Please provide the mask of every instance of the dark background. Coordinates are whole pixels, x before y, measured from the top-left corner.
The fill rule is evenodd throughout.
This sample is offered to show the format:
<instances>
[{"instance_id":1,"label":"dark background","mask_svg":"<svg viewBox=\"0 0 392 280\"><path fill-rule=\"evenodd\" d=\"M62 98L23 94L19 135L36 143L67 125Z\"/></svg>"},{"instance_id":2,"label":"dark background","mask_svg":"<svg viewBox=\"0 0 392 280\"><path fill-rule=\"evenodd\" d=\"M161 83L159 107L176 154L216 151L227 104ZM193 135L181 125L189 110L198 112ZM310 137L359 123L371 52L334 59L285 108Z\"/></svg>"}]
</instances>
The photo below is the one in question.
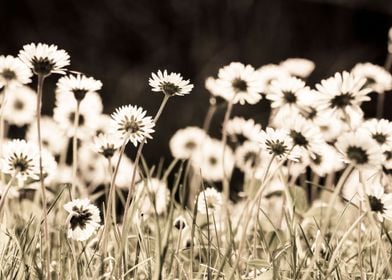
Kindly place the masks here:
<instances>
[{"instance_id":1,"label":"dark background","mask_svg":"<svg viewBox=\"0 0 392 280\"><path fill-rule=\"evenodd\" d=\"M277 63L289 57L302 57L311 59L317 64L316 69L308 81L310 85L339 71L351 69L355 63L369 61L383 66L386 54L388 28L392 25L392 2L388 0L345 0L314 1L286 0L230 0L224 1L202 0L157 0L123 1L117 0L89 1L26 0L14 1L1 0L0 13L0 54L16 55L23 45L32 42L54 43L71 54L71 69L83 72L101 80L105 84L101 93L105 106L105 113L111 113L118 105L137 104L147 109L150 115L154 115L163 96L149 91L148 80L150 73L162 69L181 73L196 86L190 96L171 98L159 122L154 140L149 142L145 150L146 158L156 163L162 155L169 157L168 142L171 136L177 129L190 125L201 126L208 107L208 94L204 87L204 81L207 76L216 74L220 67L234 61L252 64L255 68L268 63ZM265 126L269 112L267 100L253 106L237 106L233 114L254 118ZM45 85L44 113L51 114L54 96L53 91L57 77L52 76ZM223 112L218 112L213 124L213 135L218 137ZM373 100L363 105L368 117L376 115ZM387 96L385 114L390 119L392 113L389 109L392 100Z\"/></svg>"}]
</instances>

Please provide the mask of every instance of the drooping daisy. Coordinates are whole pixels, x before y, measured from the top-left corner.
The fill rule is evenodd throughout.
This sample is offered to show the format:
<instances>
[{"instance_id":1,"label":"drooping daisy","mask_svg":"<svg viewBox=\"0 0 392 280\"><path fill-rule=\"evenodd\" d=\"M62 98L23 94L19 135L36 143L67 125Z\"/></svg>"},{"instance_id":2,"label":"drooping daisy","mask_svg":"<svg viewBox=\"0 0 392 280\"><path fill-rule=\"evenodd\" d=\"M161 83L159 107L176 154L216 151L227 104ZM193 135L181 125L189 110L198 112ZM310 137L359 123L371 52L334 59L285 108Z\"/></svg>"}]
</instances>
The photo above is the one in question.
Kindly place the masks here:
<instances>
[{"instance_id":1,"label":"drooping daisy","mask_svg":"<svg viewBox=\"0 0 392 280\"><path fill-rule=\"evenodd\" d=\"M309 157L310 165L310 169L318 175L322 177L332 172L341 170L344 166L342 161L337 160L339 157L337 150L333 147L327 144L322 144L324 145L319 146L318 150L314 152L314 157Z\"/></svg>"},{"instance_id":2,"label":"drooping daisy","mask_svg":"<svg viewBox=\"0 0 392 280\"><path fill-rule=\"evenodd\" d=\"M371 136L361 131L357 131L355 132L348 132L340 136L337 140L336 146L339 151L342 155L345 162L351 164L360 169L380 168L384 157L381 149L375 140L371 138Z\"/></svg>"},{"instance_id":3,"label":"drooping daisy","mask_svg":"<svg viewBox=\"0 0 392 280\"><path fill-rule=\"evenodd\" d=\"M91 92L95 92L101 89L102 85L101 81L95 79L81 74L76 74L78 75L73 75L65 76L59 79L57 83L57 91L67 94L72 94L79 103L85 97L87 93Z\"/></svg>"},{"instance_id":4,"label":"drooping daisy","mask_svg":"<svg viewBox=\"0 0 392 280\"><path fill-rule=\"evenodd\" d=\"M112 119L112 128L113 132L118 134L121 139L128 139L135 146L148 138L150 139L152 138L151 134L154 132L154 128L155 124L153 120L150 116L146 116L147 112L143 110L143 108L131 105L127 105L116 109L116 111L111 115Z\"/></svg>"},{"instance_id":5,"label":"drooping daisy","mask_svg":"<svg viewBox=\"0 0 392 280\"><path fill-rule=\"evenodd\" d=\"M245 65L241 63L237 62L232 62L232 63L224 67L219 70L218 75L217 84L220 90L220 95L226 100L235 104L239 103L243 105L247 103L250 104L255 104L260 101L262 97L261 93L263 90L263 86L259 78L259 73L250 65Z\"/></svg>"},{"instance_id":6,"label":"drooping daisy","mask_svg":"<svg viewBox=\"0 0 392 280\"><path fill-rule=\"evenodd\" d=\"M146 215L154 214L155 210L158 215L160 215L166 212L170 196L170 192L167 187L166 183L156 178L150 178L140 182L136 184L135 197L135 202L140 212Z\"/></svg>"},{"instance_id":7,"label":"drooping daisy","mask_svg":"<svg viewBox=\"0 0 392 280\"><path fill-rule=\"evenodd\" d=\"M265 131L261 131L259 138L259 142L262 148L264 149L270 154L280 159L284 159L287 157L291 159L295 160L296 156L293 142L287 131L283 129L275 129L267 127Z\"/></svg>"},{"instance_id":8,"label":"drooping daisy","mask_svg":"<svg viewBox=\"0 0 392 280\"><path fill-rule=\"evenodd\" d=\"M99 209L91 203L89 199L76 199L65 204L64 209L70 214L67 220L68 226L68 238L70 238L79 241L84 241L90 238L96 231L99 227L101 222L100 213Z\"/></svg>"},{"instance_id":9,"label":"drooping daisy","mask_svg":"<svg viewBox=\"0 0 392 280\"><path fill-rule=\"evenodd\" d=\"M378 93L383 93L392 89L392 75L382 67L371 63L359 63L354 66L351 72L355 76L366 79L366 86L370 88L374 91Z\"/></svg>"},{"instance_id":10,"label":"drooping daisy","mask_svg":"<svg viewBox=\"0 0 392 280\"><path fill-rule=\"evenodd\" d=\"M210 187L208 187L198 195L197 206L197 210L202 214L207 214L207 210L209 215L210 215L217 212L221 209L223 201L222 196L222 194L215 189Z\"/></svg>"},{"instance_id":11,"label":"drooping daisy","mask_svg":"<svg viewBox=\"0 0 392 280\"><path fill-rule=\"evenodd\" d=\"M34 73L38 75L47 76L53 73L64 74L66 69L64 68L70 64L70 58L67 52L61 49L54 45L49 45L40 43L36 44L32 43L24 46L23 45L23 49L19 52L19 57Z\"/></svg>"},{"instance_id":12,"label":"drooping daisy","mask_svg":"<svg viewBox=\"0 0 392 280\"><path fill-rule=\"evenodd\" d=\"M96 126L103 109L102 101L98 93L94 92L89 92L81 102L79 110L79 121L77 133L77 138L86 139L94 135ZM75 122L77 103L76 99L63 92L56 92L56 104L54 110L53 117L54 119L66 133L68 137L73 137L75 132L74 122Z\"/></svg>"},{"instance_id":13,"label":"drooping daisy","mask_svg":"<svg viewBox=\"0 0 392 280\"><path fill-rule=\"evenodd\" d=\"M288 80L286 79L290 78L290 74L286 69L279 65L273 64L268 64L263 66L258 69L257 70L259 74L259 78L262 83L263 87L263 93L265 94L269 93L269 90L271 85L273 81Z\"/></svg>"},{"instance_id":14,"label":"drooping daisy","mask_svg":"<svg viewBox=\"0 0 392 280\"><path fill-rule=\"evenodd\" d=\"M347 119L348 118L352 118L352 115L362 115L363 113L360 107L361 103L365 101L369 101L371 97L367 96L372 90L369 88L365 87L366 79L361 77L355 76L351 73L345 71L342 73L337 73L332 77L321 81L321 83L315 86L320 94L317 101L320 110L324 110L329 115L336 114L341 118Z\"/></svg>"},{"instance_id":15,"label":"drooping daisy","mask_svg":"<svg viewBox=\"0 0 392 280\"><path fill-rule=\"evenodd\" d=\"M95 136L93 140L95 149L96 152L102 155L106 158L111 158L117 150L121 147L122 143L120 139L118 138L116 134L106 134L102 133L97 136Z\"/></svg>"},{"instance_id":16,"label":"drooping daisy","mask_svg":"<svg viewBox=\"0 0 392 280\"><path fill-rule=\"evenodd\" d=\"M392 220L392 193L386 193L384 192L384 188L382 185L378 184L374 184L367 188L367 198L369 202L371 210L371 211L375 212L380 220L384 218L390 220Z\"/></svg>"},{"instance_id":17,"label":"drooping daisy","mask_svg":"<svg viewBox=\"0 0 392 280\"><path fill-rule=\"evenodd\" d=\"M171 96L177 95L178 96L182 96L190 93L193 88L193 84L190 84L190 80L184 80L180 74L176 73L172 73L168 74L166 70L162 71L158 70L157 74L153 73L152 72L152 76L149 80L149 84L152 88L152 91L157 92L162 92L166 95Z\"/></svg>"},{"instance_id":18,"label":"drooping daisy","mask_svg":"<svg viewBox=\"0 0 392 280\"><path fill-rule=\"evenodd\" d=\"M214 139L207 139L203 144L200 149L195 152L192 157L192 165L197 173L201 172L203 178L209 181L219 181L223 179L225 174L228 179L231 175L234 165L234 156L232 150L228 146L224 147L221 141ZM223 149L224 151L224 167L223 164Z\"/></svg>"},{"instance_id":19,"label":"drooping daisy","mask_svg":"<svg viewBox=\"0 0 392 280\"><path fill-rule=\"evenodd\" d=\"M31 143L24 140L14 139L16 140L9 141L5 146L3 152L4 154L1 160L1 168L3 173L10 174L15 177L21 182L22 182L29 178L34 179L39 179L39 160L39 156L38 147Z\"/></svg>"},{"instance_id":20,"label":"drooping daisy","mask_svg":"<svg viewBox=\"0 0 392 280\"><path fill-rule=\"evenodd\" d=\"M48 150L55 155L61 154L65 149L68 142L68 138L67 138L64 130L62 130L60 126L50 117L46 116L41 116L41 131L42 147ZM34 143L38 144L37 130L36 126L32 124L28 128L26 135L26 139Z\"/></svg>"},{"instance_id":21,"label":"drooping daisy","mask_svg":"<svg viewBox=\"0 0 392 280\"><path fill-rule=\"evenodd\" d=\"M261 125L256 123L253 119L249 119L247 120L241 117L234 117L228 121L226 126L225 128L228 135L233 141L239 144L244 141L247 140L252 141L256 141L260 132L262 127Z\"/></svg>"},{"instance_id":22,"label":"drooping daisy","mask_svg":"<svg viewBox=\"0 0 392 280\"><path fill-rule=\"evenodd\" d=\"M6 89L6 101L4 109L4 119L9 123L17 126L21 126L32 123L34 121L36 113L36 108L37 96L35 92L27 86L20 86Z\"/></svg>"},{"instance_id":23,"label":"drooping daisy","mask_svg":"<svg viewBox=\"0 0 392 280\"><path fill-rule=\"evenodd\" d=\"M11 86L22 84L27 84L31 82L31 78L32 74L31 70L18 58L16 58L10 55L5 56L1 55L0 58L0 84Z\"/></svg>"},{"instance_id":24,"label":"drooping daisy","mask_svg":"<svg viewBox=\"0 0 392 280\"><path fill-rule=\"evenodd\" d=\"M251 172L255 170L261 165L262 157L262 151L260 146L257 142L247 141L240 146L235 150L235 154L236 164L240 170L241 170L246 173Z\"/></svg>"},{"instance_id":25,"label":"drooping daisy","mask_svg":"<svg viewBox=\"0 0 392 280\"><path fill-rule=\"evenodd\" d=\"M378 120L376 119L370 119L372 120L368 120L363 123L360 129L364 130L366 132L379 144L383 151L387 151L391 149L392 149L392 122L389 121L385 119Z\"/></svg>"},{"instance_id":26,"label":"drooping daisy","mask_svg":"<svg viewBox=\"0 0 392 280\"><path fill-rule=\"evenodd\" d=\"M312 73L315 68L315 65L313 61L307 59L301 58L289 58L284 61L283 61L279 64L285 69L292 75L301 78L306 78Z\"/></svg>"},{"instance_id":27,"label":"drooping daisy","mask_svg":"<svg viewBox=\"0 0 392 280\"><path fill-rule=\"evenodd\" d=\"M198 127L188 127L179 130L171 137L169 144L172 155L176 158L181 159L189 159L195 151L201 147L206 139L209 137L205 132L205 131Z\"/></svg>"}]
</instances>

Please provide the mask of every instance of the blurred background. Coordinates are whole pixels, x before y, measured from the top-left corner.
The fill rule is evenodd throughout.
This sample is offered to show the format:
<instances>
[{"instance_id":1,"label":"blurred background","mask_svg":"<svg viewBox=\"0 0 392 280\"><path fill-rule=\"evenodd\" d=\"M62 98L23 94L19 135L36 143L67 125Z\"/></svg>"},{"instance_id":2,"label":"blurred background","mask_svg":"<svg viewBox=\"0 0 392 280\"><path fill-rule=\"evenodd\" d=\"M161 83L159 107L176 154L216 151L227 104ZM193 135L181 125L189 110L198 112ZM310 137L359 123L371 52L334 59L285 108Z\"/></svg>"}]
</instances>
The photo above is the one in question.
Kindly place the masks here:
<instances>
[{"instance_id":1,"label":"blurred background","mask_svg":"<svg viewBox=\"0 0 392 280\"><path fill-rule=\"evenodd\" d=\"M157 163L162 156L170 159L168 144L170 137L176 130L189 125L201 126L208 108L209 95L204 86L205 77L216 76L218 69L232 61L238 61L258 67L264 64L277 63L289 57L301 57L313 60L317 68L308 80L310 86L338 71L349 70L358 62L371 62L383 66L386 56L388 28L392 25L392 2L388 0L273 0L237 0L215 1L208 0L134 1L129 0L83 1L24 0L8 1L2 0L0 12L1 24L0 54L16 55L23 45L32 42L54 43L71 54L71 68L101 80L105 86L101 92L105 107L105 113L110 114L118 105L137 104L147 109L150 115L154 115L161 101L162 95L150 91L148 80L151 73L159 69L178 72L196 85L191 95L171 99L159 122L154 140L149 142L145 150L147 161ZM269 112L268 101L263 101L255 106L236 106L233 114L254 118L265 126ZM44 114L51 114L54 100L54 87L58 77L52 75L46 83L44 95ZM213 121L213 135L219 137L220 126L224 111L219 111ZM368 117L375 116L375 104L374 100L363 105ZM389 108L392 98L387 93L384 117L391 119L392 112Z\"/></svg>"}]
</instances>

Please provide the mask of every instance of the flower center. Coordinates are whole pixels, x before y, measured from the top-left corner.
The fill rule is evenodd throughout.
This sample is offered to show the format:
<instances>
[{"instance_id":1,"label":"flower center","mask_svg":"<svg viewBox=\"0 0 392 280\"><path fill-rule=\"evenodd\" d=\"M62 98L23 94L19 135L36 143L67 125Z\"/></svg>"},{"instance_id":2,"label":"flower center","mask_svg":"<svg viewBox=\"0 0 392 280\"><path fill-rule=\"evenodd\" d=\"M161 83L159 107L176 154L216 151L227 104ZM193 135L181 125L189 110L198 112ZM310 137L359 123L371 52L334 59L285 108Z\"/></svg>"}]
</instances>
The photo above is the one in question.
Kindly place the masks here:
<instances>
[{"instance_id":1,"label":"flower center","mask_svg":"<svg viewBox=\"0 0 392 280\"><path fill-rule=\"evenodd\" d=\"M358 164L364 164L368 162L368 156L365 150L360 147L350 146L347 150L347 154L348 158Z\"/></svg>"},{"instance_id":2,"label":"flower center","mask_svg":"<svg viewBox=\"0 0 392 280\"><path fill-rule=\"evenodd\" d=\"M131 120L127 122L124 125L124 130L129 133L136 133L140 128L138 123L134 120Z\"/></svg>"},{"instance_id":3,"label":"flower center","mask_svg":"<svg viewBox=\"0 0 392 280\"><path fill-rule=\"evenodd\" d=\"M170 96L177 94L180 90L180 88L176 85L172 83L166 82L165 82L161 84L161 88L164 93Z\"/></svg>"},{"instance_id":4,"label":"flower center","mask_svg":"<svg viewBox=\"0 0 392 280\"><path fill-rule=\"evenodd\" d=\"M217 163L218 162L216 157L210 157L209 159L209 163L212 165L216 165Z\"/></svg>"},{"instance_id":5,"label":"flower center","mask_svg":"<svg viewBox=\"0 0 392 280\"><path fill-rule=\"evenodd\" d=\"M296 95L291 91L283 91L282 94L283 92L283 97L286 102L286 103L291 104L296 103L297 99Z\"/></svg>"},{"instance_id":6,"label":"flower center","mask_svg":"<svg viewBox=\"0 0 392 280\"><path fill-rule=\"evenodd\" d=\"M242 92L246 91L248 87L247 82L239 78L237 78L233 80L232 85L233 88L236 93Z\"/></svg>"},{"instance_id":7,"label":"flower center","mask_svg":"<svg viewBox=\"0 0 392 280\"><path fill-rule=\"evenodd\" d=\"M4 69L2 73L1 74L5 80L9 81L14 79L16 78L16 74L13 70L9 69Z\"/></svg>"},{"instance_id":8,"label":"flower center","mask_svg":"<svg viewBox=\"0 0 392 280\"><path fill-rule=\"evenodd\" d=\"M316 165L320 165L322 162L322 156L318 154L315 154L315 156L312 160L312 162Z\"/></svg>"},{"instance_id":9,"label":"flower center","mask_svg":"<svg viewBox=\"0 0 392 280\"><path fill-rule=\"evenodd\" d=\"M30 165L29 164L31 161L31 159L28 159L26 155L21 155L17 156L15 153L11 158L12 163L11 163L13 168L19 172L24 172L28 170Z\"/></svg>"},{"instance_id":10,"label":"flower center","mask_svg":"<svg viewBox=\"0 0 392 280\"><path fill-rule=\"evenodd\" d=\"M330 102L332 107L335 108L340 108L340 109L345 107L352 104L351 103L351 102L354 98L352 94L350 93L343 93L345 94L338 95L333 98Z\"/></svg>"},{"instance_id":11,"label":"flower center","mask_svg":"<svg viewBox=\"0 0 392 280\"><path fill-rule=\"evenodd\" d=\"M303 134L294 130L291 130L290 135L292 138L295 146L296 145L306 147L307 147L309 143L307 139L303 136Z\"/></svg>"},{"instance_id":12,"label":"flower center","mask_svg":"<svg viewBox=\"0 0 392 280\"><path fill-rule=\"evenodd\" d=\"M72 91L74 94L76 100L79 101L83 100L83 99L88 91L85 89L78 88L76 89L72 89Z\"/></svg>"},{"instance_id":13,"label":"flower center","mask_svg":"<svg viewBox=\"0 0 392 280\"><path fill-rule=\"evenodd\" d=\"M114 154L116 150L111 144L110 146L108 146L104 148L103 147L102 155L106 158L111 158Z\"/></svg>"},{"instance_id":14,"label":"flower center","mask_svg":"<svg viewBox=\"0 0 392 280\"><path fill-rule=\"evenodd\" d=\"M269 149L271 154L273 154L277 156L281 156L287 153L288 149L288 147L282 142L278 140L276 142L274 141L267 140L266 143L267 149Z\"/></svg>"},{"instance_id":15,"label":"flower center","mask_svg":"<svg viewBox=\"0 0 392 280\"><path fill-rule=\"evenodd\" d=\"M188 150L194 150L196 147L196 143L193 141L188 141L187 143L186 141L185 148Z\"/></svg>"},{"instance_id":16,"label":"flower center","mask_svg":"<svg viewBox=\"0 0 392 280\"><path fill-rule=\"evenodd\" d=\"M15 100L14 105L15 110L22 110L24 107L24 103L20 100Z\"/></svg>"},{"instance_id":17,"label":"flower center","mask_svg":"<svg viewBox=\"0 0 392 280\"><path fill-rule=\"evenodd\" d=\"M384 205L379 198L378 198L374 196L370 195L368 196L370 205L372 211L377 212L385 213L384 212Z\"/></svg>"},{"instance_id":18,"label":"flower center","mask_svg":"<svg viewBox=\"0 0 392 280\"><path fill-rule=\"evenodd\" d=\"M53 61L46 57L44 58L38 58L34 57L32 60L33 68L34 73L38 75L48 76L50 74L53 69L55 64Z\"/></svg>"},{"instance_id":19,"label":"flower center","mask_svg":"<svg viewBox=\"0 0 392 280\"><path fill-rule=\"evenodd\" d=\"M77 227L82 228L80 229L85 229L85 228L87 224L91 219L92 214L86 209L80 209L76 207L73 208L74 213L70 220L71 229L73 230Z\"/></svg>"},{"instance_id":20,"label":"flower center","mask_svg":"<svg viewBox=\"0 0 392 280\"><path fill-rule=\"evenodd\" d=\"M372 135L373 139L375 139L379 144L383 144L385 143L387 138L385 134L379 133L375 133Z\"/></svg>"}]
</instances>

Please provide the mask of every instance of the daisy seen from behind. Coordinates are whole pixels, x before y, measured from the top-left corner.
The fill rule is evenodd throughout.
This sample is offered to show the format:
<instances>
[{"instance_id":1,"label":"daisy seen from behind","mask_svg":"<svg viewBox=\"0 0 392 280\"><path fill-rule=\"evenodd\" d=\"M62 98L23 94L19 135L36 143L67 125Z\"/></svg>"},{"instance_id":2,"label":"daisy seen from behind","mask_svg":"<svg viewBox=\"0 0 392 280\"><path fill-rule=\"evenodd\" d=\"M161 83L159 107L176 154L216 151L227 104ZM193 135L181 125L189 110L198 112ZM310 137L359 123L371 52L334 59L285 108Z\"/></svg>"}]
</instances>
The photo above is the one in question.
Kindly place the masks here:
<instances>
[{"instance_id":1,"label":"daisy seen from behind","mask_svg":"<svg viewBox=\"0 0 392 280\"><path fill-rule=\"evenodd\" d=\"M153 73L151 74L151 78L149 78L149 84L152 88L152 91L157 92L161 92L168 96L182 96L190 93L193 88L193 84L190 84L190 80L184 80L180 74L171 72L173 73L168 74L166 69L165 71L158 70L157 74Z\"/></svg>"}]
</instances>

